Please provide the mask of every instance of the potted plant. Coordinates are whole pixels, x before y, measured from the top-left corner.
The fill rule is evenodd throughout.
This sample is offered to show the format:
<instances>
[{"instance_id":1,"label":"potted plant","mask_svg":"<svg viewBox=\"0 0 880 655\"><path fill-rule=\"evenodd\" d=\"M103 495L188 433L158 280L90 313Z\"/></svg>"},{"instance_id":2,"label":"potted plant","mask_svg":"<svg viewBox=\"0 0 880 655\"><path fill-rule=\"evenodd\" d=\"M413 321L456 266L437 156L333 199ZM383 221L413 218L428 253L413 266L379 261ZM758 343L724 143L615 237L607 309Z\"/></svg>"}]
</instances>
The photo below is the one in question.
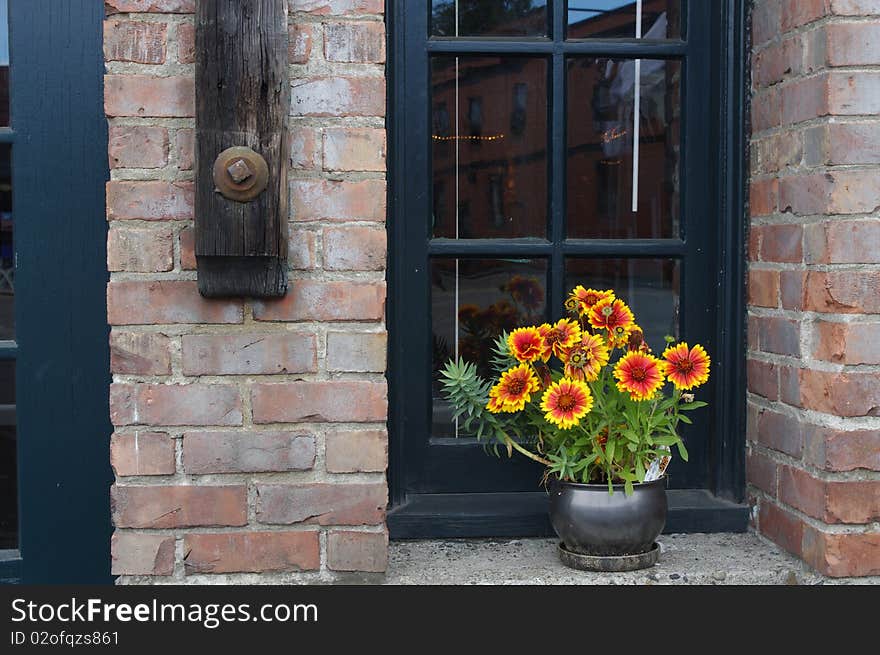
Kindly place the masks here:
<instances>
[{"instance_id":1,"label":"potted plant","mask_svg":"<svg viewBox=\"0 0 880 655\"><path fill-rule=\"evenodd\" d=\"M492 362L497 379L483 380L472 362L450 360L442 372L442 388L464 430L485 441L497 455L500 447L511 457L514 451L546 466L544 480L550 491L550 520L560 539L559 556L569 566L593 570L630 570L654 564L659 552L655 539L664 527L667 509L665 472L674 450L687 462L687 451L678 433L679 423L692 423L686 412L706 406L690 392L708 380L710 359L704 348L666 337L666 348L660 356L653 354L629 306L611 290L598 291L577 286L564 303L568 315L551 324L520 327L495 339Z\"/></svg>"}]
</instances>

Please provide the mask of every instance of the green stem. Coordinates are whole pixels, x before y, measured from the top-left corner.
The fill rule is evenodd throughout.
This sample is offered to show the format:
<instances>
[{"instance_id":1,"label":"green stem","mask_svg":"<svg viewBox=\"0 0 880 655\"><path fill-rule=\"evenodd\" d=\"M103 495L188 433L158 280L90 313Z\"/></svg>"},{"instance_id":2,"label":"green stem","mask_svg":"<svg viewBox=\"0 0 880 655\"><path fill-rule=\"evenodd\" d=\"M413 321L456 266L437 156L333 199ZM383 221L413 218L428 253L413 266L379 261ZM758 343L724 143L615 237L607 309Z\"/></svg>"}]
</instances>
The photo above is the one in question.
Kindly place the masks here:
<instances>
[{"instance_id":1,"label":"green stem","mask_svg":"<svg viewBox=\"0 0 880 655\"><path fill-rule=\"evenodd\" d=\"M524 448L511 438L505 433L501 433L507 445L527 457L548 467L552 466L551 462L539 456Z\"/></svg>"}]
</instances>

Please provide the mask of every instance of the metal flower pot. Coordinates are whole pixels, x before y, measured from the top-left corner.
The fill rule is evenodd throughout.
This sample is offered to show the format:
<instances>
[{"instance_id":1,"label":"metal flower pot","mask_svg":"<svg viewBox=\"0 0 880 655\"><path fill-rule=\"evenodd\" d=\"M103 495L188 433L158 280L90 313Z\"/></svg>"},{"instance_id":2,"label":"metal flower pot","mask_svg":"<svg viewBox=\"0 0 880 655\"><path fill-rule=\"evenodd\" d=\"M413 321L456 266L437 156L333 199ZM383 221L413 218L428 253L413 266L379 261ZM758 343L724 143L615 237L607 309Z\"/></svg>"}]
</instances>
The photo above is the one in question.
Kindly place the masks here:
<instances>
[{"instance_id":1,"label":"metal flower pot","mask_svg":"<svg viewBox=\"0 0 880 655\"><path fill-rule=\"evenodd\" d=\"M614 485L614 493L610 495L607 484L581 484L552 480L550 486L550 517L553 528L561 540L565 550L574 555L606 557L611 556L637 556L656 550L655 540L663 530L667 515L666 476L657 480L634 485L634 492L630 497L624 494L624 485Z\"/></svg>"}]
</instances>

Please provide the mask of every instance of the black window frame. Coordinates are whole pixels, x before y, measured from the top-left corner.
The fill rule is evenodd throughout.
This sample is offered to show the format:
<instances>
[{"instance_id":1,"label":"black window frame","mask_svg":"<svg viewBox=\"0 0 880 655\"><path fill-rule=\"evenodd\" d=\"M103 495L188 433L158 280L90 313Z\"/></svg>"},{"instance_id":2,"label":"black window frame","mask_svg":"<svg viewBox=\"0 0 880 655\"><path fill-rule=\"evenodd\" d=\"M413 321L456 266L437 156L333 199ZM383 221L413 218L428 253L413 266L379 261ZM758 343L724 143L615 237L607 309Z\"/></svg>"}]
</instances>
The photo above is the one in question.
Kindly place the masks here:
<instances>
[{"instance_id":1,"label":"black window frame","mask_svg":"<svg viewBox=\"0 0 880 655\"><path fill-rule=\"evenodd\" d=\"M551 38L428 37L428 9L410 0L388 0L387 9L389 40L389 268L388 275L390 490L389 528L392 538L424 537L517 536L552 534L546 516L546 496L540 493L494 494L412 493L406 477L407 453L424 413L415 395L420 392L406 340L414 332L412 298L425 300L425 255L442 256L534 255L551 257L548 305L561 307L564 256L683 257L717 242L717 252L701 254L702 261L718 262L717 275L708 270L705 283L707 311L714 325L682 326L686 335L710 329L717 380L713 399L718 429L709 447L708 488L670 491L670 515L666 531L745 531L749 511L741 504L745 490L745 319L744 288L746 124L747 42L747 6L742 0L683 3L691 17L702 11L698 24L717 26L717 31L688 30L687 40L641 41L634 39L597 39L565 40L565 2L549 2ZM683 111L692 113L687 125L718 152L708 167L683 157L681 173L684 182L706 193L705 205L714 209L715 231L692 236L702 228L683 221L682 239L565 240L565 58L571 54L685 60L684 75L711 81L711 87L700 94L699 102L693 93L683 95ZM430 239L428 222L415 220L431 186L412 184L412 175L431 178L429 136L413 130L411 123L430 125L430 116L409 119L420 111L430 112L427 58L435 54L506 54L547 56L552 69L549 103L551 158L550 174L551 214L549 239L459 240ZM685 57L696 51L710 56Z\"/></svg>"}]
</instances>

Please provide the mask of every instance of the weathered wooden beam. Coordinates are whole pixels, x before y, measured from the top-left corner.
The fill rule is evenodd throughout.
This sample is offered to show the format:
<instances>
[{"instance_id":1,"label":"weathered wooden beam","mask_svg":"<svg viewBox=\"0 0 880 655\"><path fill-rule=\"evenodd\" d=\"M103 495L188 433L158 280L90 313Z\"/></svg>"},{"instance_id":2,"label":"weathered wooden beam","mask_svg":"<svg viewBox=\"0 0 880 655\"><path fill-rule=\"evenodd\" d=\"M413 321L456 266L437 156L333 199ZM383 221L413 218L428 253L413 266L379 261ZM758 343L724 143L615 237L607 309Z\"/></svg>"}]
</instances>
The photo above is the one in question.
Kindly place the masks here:
<instances>
[{"instance_id":1,"label":"weathered wooden beam","mask_svg":"<svg viewBox=\"0 0 880 655\"><path fill-rule=\"evenodd\" d=\"M289 107L287 0L201 0L196 8L196 53L195 242L199 291L206 297L241 296L268 297L285 295L287 287L288 156L286 144Z\"/></svg>"}]
</instances>

